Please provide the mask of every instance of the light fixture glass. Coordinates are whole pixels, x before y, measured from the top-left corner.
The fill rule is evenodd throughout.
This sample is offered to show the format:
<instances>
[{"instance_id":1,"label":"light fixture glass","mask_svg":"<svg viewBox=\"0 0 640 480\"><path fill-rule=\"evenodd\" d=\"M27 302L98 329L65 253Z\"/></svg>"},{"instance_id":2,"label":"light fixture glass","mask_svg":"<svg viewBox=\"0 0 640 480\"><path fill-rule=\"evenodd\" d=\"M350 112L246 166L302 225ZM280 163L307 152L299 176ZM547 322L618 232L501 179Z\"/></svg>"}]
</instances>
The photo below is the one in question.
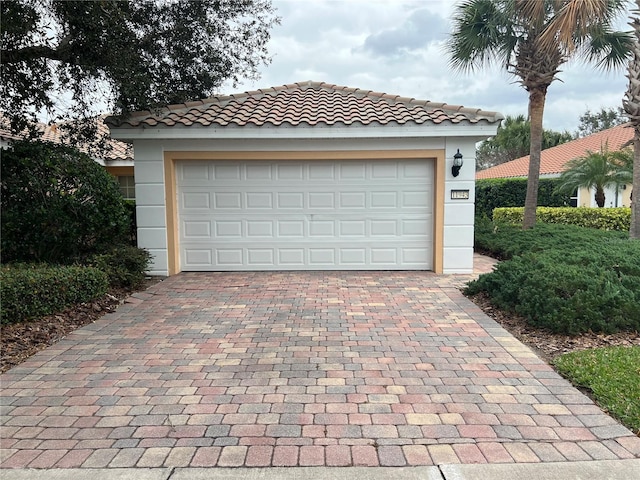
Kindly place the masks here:
<instances>
[{"instance_id":1,"label":"light fixture glass","mask_svg":"<svg viewBox=\"0 0 640 480\"><path fill-rule=\"evenodd\" d=\"M458 176L461 168L463 164L463 156L457 148L457 153L453 155L452 174L455 178L456 177Z\"/></svg>"}]
</instances>

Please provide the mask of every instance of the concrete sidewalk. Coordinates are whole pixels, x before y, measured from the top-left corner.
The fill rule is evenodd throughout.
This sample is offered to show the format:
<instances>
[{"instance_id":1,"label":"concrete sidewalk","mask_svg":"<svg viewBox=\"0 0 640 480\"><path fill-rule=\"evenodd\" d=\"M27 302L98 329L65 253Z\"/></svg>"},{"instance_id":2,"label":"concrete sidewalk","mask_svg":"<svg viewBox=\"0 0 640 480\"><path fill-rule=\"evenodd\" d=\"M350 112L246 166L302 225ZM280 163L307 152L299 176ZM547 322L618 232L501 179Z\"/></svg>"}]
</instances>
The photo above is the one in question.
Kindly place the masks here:
<instances>
[{"instance_id":1,"label":"concrete sidewalk","mask_svg":"<svg viewBox=\"0 0 640 480\"><path fill-rule=\"evenodd\" d=\"M318 467L237 469L219 468L167 468L145 469L92 469L36 470L30 469L1 471L3 480L197 480L350 480L358 479L377 480L511 480L525 478L539 480L640 480L640 459L627 460L578 462L546 464L448 465L417 467L374 468L370 467L336 468Z\"/></svg>"}]
</instances>

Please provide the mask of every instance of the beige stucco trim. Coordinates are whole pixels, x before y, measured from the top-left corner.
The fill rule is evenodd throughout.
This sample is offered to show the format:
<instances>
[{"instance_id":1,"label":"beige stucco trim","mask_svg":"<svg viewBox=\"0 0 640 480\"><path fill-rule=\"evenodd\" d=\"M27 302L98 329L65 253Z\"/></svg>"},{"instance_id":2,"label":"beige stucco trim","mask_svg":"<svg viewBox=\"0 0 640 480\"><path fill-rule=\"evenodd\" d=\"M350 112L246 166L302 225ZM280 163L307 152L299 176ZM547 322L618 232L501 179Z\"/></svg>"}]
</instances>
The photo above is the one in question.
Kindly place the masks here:
<instances>
[{"instance_id":1,"label":"beige stucco trim","mask_svg":"<svg viewBox=\"0 0 640 480\"><path fill-rule=\"evenodd\" d=\"M443 274L444 242L444 221L445 199L445 151L433 151L433 158L435 158L434 173L434 195L433 242L433 271L437 274Z\"/></svg>"},{"instance_id":2,"label":"beige stucco trim","mask_svg":"<svg viewBox=\"0 0 640 480\"><path fill-rule=\"evenodd\" d=\"M105 168L107 172L116 177L121 176L134 176L134 166L107 166L103 168Z\"/></svg>"},{"instance_id":3,"label":"beige stucco trim","mask_svg":"<svg viewBox=\"0 0 640 480\"><path fill-rule=\"evenodd\" d=\"M164 178L166 213L167 237L167 252L168 274L173 275L180 272L179 255L178 221L177 216L177 195L175 159L170 152L165 152L164 157Z\"/></svg>"},{"instance_id":4,"label":"beige stucco trim","mask_svg":"<svg viewBox=\"0 0 640 480\"><path fill-rule=\"evenodd\" d=\"M444 205L445 183L445 150L429 150L413 149L411 150L377 150L373 151L353 150L319 151L224 151L210 152L168 151L164 153L164 170L167 236L168 274L173 275L180 272L177 206L176 162L182 160L201 160L205 161L228 160L248 161L254 160L355 160L398 159L434 159L434 177L433 271L439 274L443 272Z\"/></svg>"}]
</instances>

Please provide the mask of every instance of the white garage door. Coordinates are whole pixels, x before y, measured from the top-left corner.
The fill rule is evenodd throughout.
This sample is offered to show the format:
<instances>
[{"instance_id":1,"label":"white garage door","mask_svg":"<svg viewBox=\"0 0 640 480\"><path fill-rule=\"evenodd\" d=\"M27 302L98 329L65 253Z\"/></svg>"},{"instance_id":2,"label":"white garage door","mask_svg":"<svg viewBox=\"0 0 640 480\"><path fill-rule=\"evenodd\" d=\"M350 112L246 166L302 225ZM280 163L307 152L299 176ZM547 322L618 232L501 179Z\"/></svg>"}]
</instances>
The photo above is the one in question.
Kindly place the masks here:
<instances>
[{"instance_id":1,"label":"white garage door","mask_svg":"<svg viewBox=\"0 0 640 480\"><path fill-rule=\"evenodd\" d=\"M372 161L340 161L221 162L187 161L179 162L177 168L180 259L182 271L284 270L375 270L432 269L433 219L433 160L376 160Z\"/></svg>"}]
</instances>

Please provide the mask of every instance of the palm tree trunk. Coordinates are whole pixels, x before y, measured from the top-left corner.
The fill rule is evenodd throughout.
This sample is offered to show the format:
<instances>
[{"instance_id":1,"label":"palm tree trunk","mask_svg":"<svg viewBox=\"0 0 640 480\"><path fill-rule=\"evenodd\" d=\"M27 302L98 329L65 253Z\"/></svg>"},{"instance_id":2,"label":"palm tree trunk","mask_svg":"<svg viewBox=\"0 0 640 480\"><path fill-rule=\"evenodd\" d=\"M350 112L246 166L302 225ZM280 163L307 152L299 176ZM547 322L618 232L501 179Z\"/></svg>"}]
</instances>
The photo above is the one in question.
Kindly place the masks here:
<instances>
[{"instance_id":1,"label":"palm tree trunk","mask_svg":"<svg viewBox=\"0 0 640 480\"><path fill-rule=\"evenodd\" d=\"M596 188L595 195L595 199L596 203L599 208L603 208L605 204L606 197L603 188L599 185L597 185Z\"/></svg>"},{"instance_id":2,"label":"palm tree trunk","mask_svg":"<svg viewBox=\"0 0 640 480\"><path fill-rule=\"evenodd\" d=\"M538 193L541 153L543 130L543 117L546 95L546 87L538 87L532 89L529 93L530 141L530 157L527 188L524 211L523 228L528 229L534 227L536 222L536 212L538 200Z\"/></svg>"},{"instance_id":3,"label":"palm tree trunk","mask_svg":"<svg viewBox=\"0 0 640 480\"><path fill-rule=\"evenodd\" d=\"M631 210L630 238L640 240L640 125L636 125L634 129L635 130L634 141L633 184Z\"/></svg>"}]
</instances>

